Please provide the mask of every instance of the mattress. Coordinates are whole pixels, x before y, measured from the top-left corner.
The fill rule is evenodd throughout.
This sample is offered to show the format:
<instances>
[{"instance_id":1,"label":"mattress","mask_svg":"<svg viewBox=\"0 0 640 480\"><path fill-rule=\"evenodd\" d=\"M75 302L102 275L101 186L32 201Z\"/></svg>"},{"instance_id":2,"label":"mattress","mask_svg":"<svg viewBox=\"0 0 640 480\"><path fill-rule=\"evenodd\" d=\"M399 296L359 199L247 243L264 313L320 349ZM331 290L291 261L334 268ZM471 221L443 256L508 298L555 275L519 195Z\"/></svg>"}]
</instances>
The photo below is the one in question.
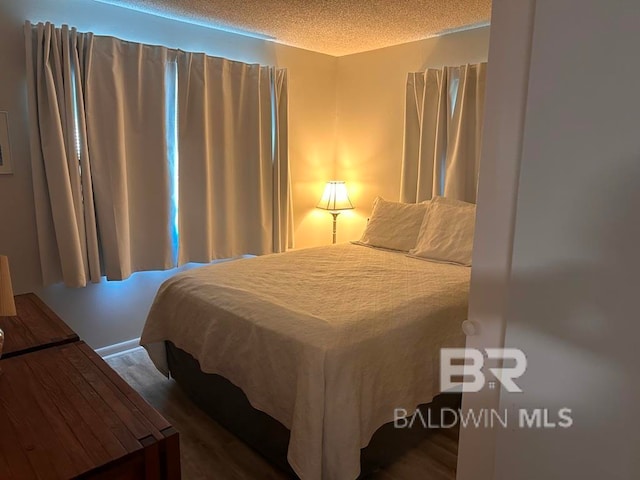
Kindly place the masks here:
<instances>
[{"instance_id":1,"label":"mattress","mask_svg":"<svg viewBox=\"0 0 640 480\"><path fill-rule=\"evenodd\" d=\"M272 416L291 431L287 461L302 480L353 479L360 473L360 449L365 447L378 427L393 420L394 409L401 408L411 411L438 395L439 348L465 345L460 325L466 317L470 268L430 262L391 252L350 244L342 244L245 259L203 267L173 276L161 286L150 310L141 339L158 369L168 374L163 341L170 341L197 359L203 372L221 375L243 390L252 406Z\"/></svg>"}]
</instances>

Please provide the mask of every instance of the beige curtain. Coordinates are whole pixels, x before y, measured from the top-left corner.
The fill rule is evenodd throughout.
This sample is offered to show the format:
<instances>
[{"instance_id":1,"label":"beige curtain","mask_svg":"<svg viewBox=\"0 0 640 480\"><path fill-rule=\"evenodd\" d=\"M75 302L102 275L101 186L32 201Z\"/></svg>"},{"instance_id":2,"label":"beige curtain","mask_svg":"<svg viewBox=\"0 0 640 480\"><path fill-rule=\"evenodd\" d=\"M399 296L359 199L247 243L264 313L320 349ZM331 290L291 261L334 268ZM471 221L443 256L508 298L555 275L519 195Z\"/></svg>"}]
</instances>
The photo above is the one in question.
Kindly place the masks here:
<instances>
[{"instance_id":1,"label":"beige curtain","mask_svg":"<svg viewBox=\"0 0 640 480\"><path fill-rule=\"evenodd\" d=\"M274 253L283 252L294 246L293 219L293 209L290 167L288 155L288 94L287 73L286 69L276 69L270 68L273 79L275 108L274 106L274 153L273 166L274 170L273 179L273 249Z\"/></svg>"},{"instance_id":2,"label":"beige curtain","mask_svg":"<svg viewBox=\"0 0 640 480\"><path fill-rule=\"evenodd\" d=\"M241 63L202 54L179 52L177 64L178 80L179 222L180 239L178 263L201 262L243 254L262 254L282 251L291 241L289 170L286 142L287 118L286 73L269 67Z\"/></svg>"},{"instance_id":3,"label":"beige curtain","mask_svg":"<svg viewBox=\"0 0 640 480\"><path fill-rule=\"evenodd\" d=\"M170 269L178 263L203 262L247 253L258 254L281 252L292 245L292 212L287 137L287 71L248 64L86 34L64 27L58 29L50 24L33 26L27 22L25 29L26 39L33 179L44 284L64 281L67 286L80 287L105 275L111 280L125 279L137 271Z\"/></svg>"},{"instance_id":4,"label":"beige curtain","mask_svg":"<svg viewBox=\"0 0 640 480\"><path fill-rule=\"evenodd\" d=\"M405 134L401 181L401 202L417 202L430 199L433 195L440 195L475 203L477 191L487 63L430 70L418 73L410 73L407 80Z\"/></svg>"},{"instance_id":5,"label":"beige curtain","mask_svg":"<svg viewBox=\"0 0 640 480\"><path fill-rule=\"evenodd\" d=\"M90 165L88 161L86 127L82 117L74 115L74 106L83 104L87 55L91 50L94 38L91 34L82 34L65 26L59 29L48 23L34 26L27 22L25 26L28 93L30 117L29 123L32 170L39 246L44 284L50 284L63 280L69 286L84 286L89 281L97 282L100 278L100 266L95 211L94 207Z\"/></svg>"},{"instance_id":6,"label":"beige curtain","mask_svg":"<svg viewBox=\"0 0 640 480\"><path fill-rule=\"evenodd\" d=\"M165 48L122 41L111 37L95 37L88 64L85 98L88 139L104 269L107 279L124 279L137 271L170 269L175 266L171 234L171 177L169 168L167 134L167 99L166 74L169 51Z\"/></svg>"},{"instance_id":7,"label":"beige curtain","mask_svg":"<svg viewBox=\"0 0 640 480\"><path fill-rule=\"evenodd\" d=\"M124 279L137 270L165 269L173 266L169 232L168 170L166 149L164 76L167 53L165 48L144 46L78 32L65 26L57 28L50 24L31 25L28 21L25 26L31 151L36 217L44 285L62 281L68 286L81 287L90 282L98 282L103 273L110 279Z\"/></svg>"}]
</instances>

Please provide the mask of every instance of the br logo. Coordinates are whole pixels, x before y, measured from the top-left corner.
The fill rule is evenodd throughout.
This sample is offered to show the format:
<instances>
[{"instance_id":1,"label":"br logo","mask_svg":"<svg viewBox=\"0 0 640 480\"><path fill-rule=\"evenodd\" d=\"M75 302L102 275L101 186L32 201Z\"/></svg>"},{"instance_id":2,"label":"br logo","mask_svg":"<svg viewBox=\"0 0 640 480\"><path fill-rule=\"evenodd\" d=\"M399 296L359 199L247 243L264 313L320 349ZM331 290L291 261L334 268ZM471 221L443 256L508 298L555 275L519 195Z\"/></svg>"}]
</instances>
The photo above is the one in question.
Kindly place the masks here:
<instances>
[{"instance_id":1,"label":"br logo","mask_svg":"<svg viewBox=\"0 0 640 480\"><path fill-rule=\"evenodd\" d=\"M479 392L485 385L486 378L482 371L485 360L485 356L482 351L474 348L443 348L441 352L440 384L441 392ZM514 366L507 368L492 367L488 369L499 383L510 393L523 392L514 380L523 375L527 367L527 358L520 349L512 348L487 348L485 350L487 360L515 361ZM461 381L454 381L452 377L460 377ZM452 364L452 360L458 360L457 364Z\"/></svg>"}]
</instances>

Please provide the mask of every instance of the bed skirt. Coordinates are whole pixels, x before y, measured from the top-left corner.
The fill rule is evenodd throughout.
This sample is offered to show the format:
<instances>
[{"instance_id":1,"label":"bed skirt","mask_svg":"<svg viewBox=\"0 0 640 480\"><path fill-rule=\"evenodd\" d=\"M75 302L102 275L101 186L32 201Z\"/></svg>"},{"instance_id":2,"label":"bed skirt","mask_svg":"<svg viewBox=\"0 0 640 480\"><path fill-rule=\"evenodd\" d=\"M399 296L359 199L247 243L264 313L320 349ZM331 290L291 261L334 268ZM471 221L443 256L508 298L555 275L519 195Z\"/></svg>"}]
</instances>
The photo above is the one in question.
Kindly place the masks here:
<instances>
[{"instance_id":1,"label":"bed skirt","mask_svg":"<svg viewBox=\"0 0 640 480\"><path fill-rule=\"evenodd\" d=\"M298 478L288 463L287 454L290 432L285 426L267 414L252 407L243 391L222 376L202 372L196 359L170 342L166 342L167 360L172 377L198 407L217 422L231 432L281 470L289 474L292 479ZM413 428L395 429L393 423L386 423L377 430L367 447L361 450L361 472L360 479L364 478L392 463L426 437L429 432L418 421ZM445 407L456 409L460 408L461 398L459 394L438 395L430 404L421 406L425 419L427 410L431 410L432 418L438 418L436 412Z\"/></svg>"}]
</instances>

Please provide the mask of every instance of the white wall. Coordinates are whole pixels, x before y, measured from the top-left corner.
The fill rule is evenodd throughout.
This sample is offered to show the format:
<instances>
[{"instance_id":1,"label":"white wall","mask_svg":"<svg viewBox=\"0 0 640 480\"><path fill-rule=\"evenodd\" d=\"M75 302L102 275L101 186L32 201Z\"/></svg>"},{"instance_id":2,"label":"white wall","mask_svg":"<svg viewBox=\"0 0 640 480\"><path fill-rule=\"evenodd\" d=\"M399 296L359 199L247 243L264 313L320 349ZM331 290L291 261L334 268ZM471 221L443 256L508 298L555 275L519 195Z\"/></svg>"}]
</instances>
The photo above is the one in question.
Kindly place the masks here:
<instances>
[{"instance_id":1,"label":"white wall","mask_svg":"<svg viewBox=\"0 0 640 480\"><path fill-rule=\"evenodd\" d=\"M10 137L13 153L14 175L0 177L0 253L9 255L15 292L36 291L94 348L138 337L150 303L159 284L173 272L138 273L125 282L101 283L78 291L57 286L43 289L41 283L32 191L27 123L25 61L23 29L24 21L49 21L57 25L68 24L81 30L152 44L160 44L189 51L200 51L237 60L287 67L289 72L290 140L297 246L308 246L326 243L323 236L318 235L318 228L327 226L320 219L307 215L315 208L315 193L332 174L334 165L336 67L337 63L334 57L150 15L88 0L0 0L0 110L8 110L10 117Z\"/></svg>"},{"instance_id":2,"label":"white wall","mask_svg":"<svg viewBox=\"0 0 640 480\"><path fill-rule=\"evenodd\" d=\"M494 476L469 475L461 478L486 479L633 479L640 475L640 417L636 414L640 398L637 355L640 326L638 319L640 244L640 96L637 91L640 66L637 58L640 5L636 0L537 0L535 4L532 47L523 134L511 276L507 290L505 345L522 349L528 357L528 370L518 382L524 393L502 394L500 408L510 409L511 428L498 430ZM552 413L563 407L571 408L574 424L570 429L517 429L517 409L548 408ZM507 0L494 2L494 9L507 9ZM511 108L522 109L522 101Z\"/></svg>"},{"instance_id":3,"label":"white wall","mask_svg":"<svg viewBox=\"0 0 640 480\"><path fill-rule=\"evenodd\" d=\"M344 214L339 218L338 241L357 240L362 234L375 197L379 195L389 200L398 201L400 193L400 179L403 148L405 98L407 74L433 67L452 66L487 61L489 42L489 26L338 58L338 106L336 168L339 179L346 181L353 202L357 209L353 212Z\"/></svg>"}]
</instances>

